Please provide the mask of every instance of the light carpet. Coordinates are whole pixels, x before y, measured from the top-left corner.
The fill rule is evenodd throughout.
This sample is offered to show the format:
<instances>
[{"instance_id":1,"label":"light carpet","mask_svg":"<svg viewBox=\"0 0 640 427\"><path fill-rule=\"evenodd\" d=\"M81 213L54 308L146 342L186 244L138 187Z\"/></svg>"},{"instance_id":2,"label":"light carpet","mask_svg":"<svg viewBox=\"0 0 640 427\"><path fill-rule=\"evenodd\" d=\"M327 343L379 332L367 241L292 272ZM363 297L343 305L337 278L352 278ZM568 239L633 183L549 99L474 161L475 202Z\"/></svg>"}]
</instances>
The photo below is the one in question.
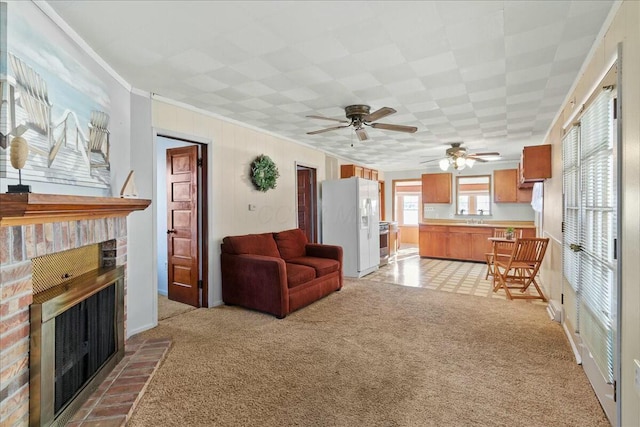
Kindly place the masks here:
<instances>
[{"instance_id":1,"label":"light carpet","mask_svg":"<svg viewBox=\"0 0 640 427\"><path fill-rule=\"evenodd\" d=\"M232 306L194 310L160 322L158 327L143 333L142 338L170 336L174 343L128 425L134 426L471 426L610 426L580 366L576 364L560 325L550 321L543 306L398 286L361 280L347 282L343 289L282 319Z\"/></svg>"},{"instance_id":2,"label":"light carpet","mask_svg":"<svg viewBox=\"0 0 640 427\"><path fill-rule=\"evenodd\" d=\"M158 294L158 320L162 320L176 316L195 309L195 307L189 305L174 301L170 300L165 295Z\"/></svg>"}]
</instances>

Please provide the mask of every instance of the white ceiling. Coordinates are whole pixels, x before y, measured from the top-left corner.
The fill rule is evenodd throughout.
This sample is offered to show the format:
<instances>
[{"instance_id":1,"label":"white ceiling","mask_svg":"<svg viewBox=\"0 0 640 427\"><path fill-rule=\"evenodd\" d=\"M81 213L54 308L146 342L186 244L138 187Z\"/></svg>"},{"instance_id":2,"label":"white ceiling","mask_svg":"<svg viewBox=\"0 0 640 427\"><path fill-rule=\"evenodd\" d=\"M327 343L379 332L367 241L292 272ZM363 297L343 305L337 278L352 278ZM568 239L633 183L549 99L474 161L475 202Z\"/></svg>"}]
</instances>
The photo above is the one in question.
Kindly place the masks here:
<instances>
[{"instance_id":1,"label":"white ceiling","mask_svg":"<svg viewBox=\"0 0 640 427\"><path fill-rule=\"evenodd\" d=\"M499 151L505 159L518 159L523 146L540 144L593 44L614 1L350 1L297 2L251 1L50 1L50 5L110 66L134 87L252 125L358 163L385 171L421 168L423 160L443 155L448 142L462 142L472 151ZM345 105L368 104L374 110L387 105L398 112L379 121L419 127L417 133L409 134L367 128L370 140L359 142L351 127L311 136L305 133L338 123L304 117L311 114L343 119Z\"/></svg>"}]
</instances>

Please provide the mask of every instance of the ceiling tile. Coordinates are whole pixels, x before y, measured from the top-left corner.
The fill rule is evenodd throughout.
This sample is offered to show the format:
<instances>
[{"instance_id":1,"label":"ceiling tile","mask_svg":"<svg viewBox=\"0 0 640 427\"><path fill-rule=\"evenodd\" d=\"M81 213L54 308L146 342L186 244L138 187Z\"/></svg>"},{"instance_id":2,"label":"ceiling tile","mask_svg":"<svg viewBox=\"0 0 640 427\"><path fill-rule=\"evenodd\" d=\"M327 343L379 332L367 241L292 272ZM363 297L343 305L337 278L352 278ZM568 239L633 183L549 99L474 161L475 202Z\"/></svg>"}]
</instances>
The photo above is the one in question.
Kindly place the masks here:
<instances>
[{"instance_id":1,"label":"ceiling tile","mask_svg":"<svg viewBox=\"0 0 640 427\"><path fill-rule=\"evenodd\" d=\"M259 2L239 1L179 2L76 2L57 1L48 3L110 65L135 88L145 90L262 128L272 133L312 146L345 160L378 165L378 169L423 167L414 153L436 148L439 156L447 146L442 142L465 141L465 145L478 144L516 160L523 144L540 144L615 2L569 0L547 1L429 1ZM389 105L399 111L383 121L419 127L415 134L371 129L371 141L358 142L352 128L312 136L306 133L332 123L305 117L312 114L344 118L344 105L366 103L374 109Z\"/></svg>"}]
</instances>

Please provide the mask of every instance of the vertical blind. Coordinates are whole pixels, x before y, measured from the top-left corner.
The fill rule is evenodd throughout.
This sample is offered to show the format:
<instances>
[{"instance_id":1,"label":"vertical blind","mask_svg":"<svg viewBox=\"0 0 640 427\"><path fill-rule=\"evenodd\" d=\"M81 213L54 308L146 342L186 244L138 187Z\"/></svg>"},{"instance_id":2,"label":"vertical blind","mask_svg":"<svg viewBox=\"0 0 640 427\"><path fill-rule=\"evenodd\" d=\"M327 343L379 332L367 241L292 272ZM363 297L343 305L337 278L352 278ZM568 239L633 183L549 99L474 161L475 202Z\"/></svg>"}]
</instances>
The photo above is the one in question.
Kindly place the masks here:
<instances>
[{"instance_id":1,"label":"vertical blind","mask_svg":"<svg viewBox=\"0 0 640 427\"><path fill-rule=\"evenodd\" d=\"M616 227L616 181L614 165L614 132L613 99L611 90L603 90L585 111L578 126L572 128L563 140L564 226L563 269L565 277L577 293L578 331L607 383L613 381L613 370L616 316L614 240Z\"/></svg>"}]
</instances>

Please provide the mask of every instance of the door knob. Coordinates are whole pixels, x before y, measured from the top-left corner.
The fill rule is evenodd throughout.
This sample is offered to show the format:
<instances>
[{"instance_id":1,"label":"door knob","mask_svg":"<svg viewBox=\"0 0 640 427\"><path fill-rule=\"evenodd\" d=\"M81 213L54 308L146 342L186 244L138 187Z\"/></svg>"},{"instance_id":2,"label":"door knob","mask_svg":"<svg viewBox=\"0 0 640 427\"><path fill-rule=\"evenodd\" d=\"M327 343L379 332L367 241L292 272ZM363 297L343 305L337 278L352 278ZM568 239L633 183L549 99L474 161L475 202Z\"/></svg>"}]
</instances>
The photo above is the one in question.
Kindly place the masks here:
<instances>
[{"instance_id":1,"label":"door knob","mask_svg":"<svg viewBox=\"0 0 640 427\"><path fill-rule=\"evenodd\" d=\"M176 232L176 230L174 229L169 229L171 230L167 230L167 234L175 234Z\"/></svg>"},{"instance_id":2,"label":"door knob","mask_svg":"<svg viewBox=\"0 0 640 427\"><path fill-rule=\"evenodd\" d=\"M570 244L569 246L572 251L575 252L579 252L583 249L582 248L580 245L576 244Z\"/></svg>"}]
</instances>

